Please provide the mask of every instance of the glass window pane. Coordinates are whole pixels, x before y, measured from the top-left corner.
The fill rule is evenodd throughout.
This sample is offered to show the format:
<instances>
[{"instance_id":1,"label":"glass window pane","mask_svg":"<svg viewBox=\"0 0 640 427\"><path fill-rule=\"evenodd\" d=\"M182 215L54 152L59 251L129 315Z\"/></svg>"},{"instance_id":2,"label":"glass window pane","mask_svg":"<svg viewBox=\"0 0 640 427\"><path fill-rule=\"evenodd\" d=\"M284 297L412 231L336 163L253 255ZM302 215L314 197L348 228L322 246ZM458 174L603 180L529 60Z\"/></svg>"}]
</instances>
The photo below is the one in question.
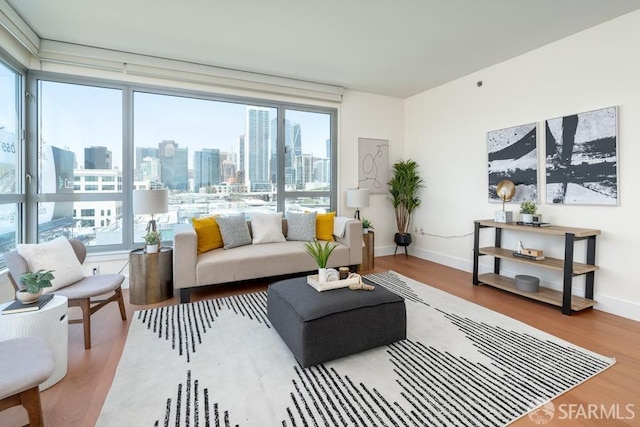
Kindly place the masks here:
<instances>
[{"instance_id":1,"label":"glass window pane","mask_svg":"<svg viewBox=\"0 0 640 427\"><path fill-rule=\"evenodd\" d=\"M18 204L0 204L0 252L5 253L15 249L17 243L19 218L18 213ZM0 256L0 269L2 269L6 266L4 262L4 258Z\"/></svg>"},{"instance_id":2,"label":"glass window pane","mask_svg":"<svg viewBox=\"0 0 640 427\"><path fill-rule=\"evenodd\" d=\"M100 187L79 185L74 186L75 174L83 175L84 181L97 180L102 174L122 175L122 90L65 83L46 81L39 81L40 106L39 111L39 170L38 193L64 193L101 191Z\"/></svg>"},{"instance_id":3,"label":"glass window pane","mask_svg":"<svg viewBox=\"0 0 640 427\"><path fill-rule=\"evenodd\" d=\"M76 202L46 202L38 204L38 241L42 242L51 240L60 236L79 239L89 246L123 244L122 225L122 203L117 201L104 201L92 202L78 201Z\"/></svg>"},{"instance_id":4,"label":"glass window pane","mask_svg":"<svg viewBox=\"0 0 640 427\"><path fill-rule=\"evenodd\" d=\"M0 62L0 194L16 193L18 191L16 186L17 180L19 156L20 112L20 107L21 103L19 99L20 75L10 69Z\"/></svg>"},{"instance_id":5,"label":"glass window pane","mask_svg":"<svg viewBox=\"0 0 640 427\"><path fill-rule=\"evenodd\" d=\"M285 212L305 212L314 211L320 213L325 213L330 211L331 203L330 197L287 197L285 200Z\"/></svg>"},{"instance_id":6,"label":"glass window pane","mask_svg":"<svg viewBox=\"0 0 640 427\"><path fill-rule=\"evenodd\" d=\"M168 225L185 222L191 218L225 212L248 211L258 209L276 211L277 167L273 167L273 154L277 148L275 140L277 121L277 109L252 106L242 104L167 95L136 92L134 96L134 140L135 144L134 167L134 187L139 189L152 188L170 188ZM136 218L134 241L139 242L149 218ZM163 240L170 240L167 233L163 231Z\"/></svg>"},{"instance_id":7,"label":"glass window pane","mask_svg":"<svg viewBox=\"0 0 640 427\"><path fill-rule=\"evenodd\" d=\"M285 115L285 191L329 191L331 187L331 116L326 113L307 112L292 110L286 110Z\"/></svg>"}]
</instances>

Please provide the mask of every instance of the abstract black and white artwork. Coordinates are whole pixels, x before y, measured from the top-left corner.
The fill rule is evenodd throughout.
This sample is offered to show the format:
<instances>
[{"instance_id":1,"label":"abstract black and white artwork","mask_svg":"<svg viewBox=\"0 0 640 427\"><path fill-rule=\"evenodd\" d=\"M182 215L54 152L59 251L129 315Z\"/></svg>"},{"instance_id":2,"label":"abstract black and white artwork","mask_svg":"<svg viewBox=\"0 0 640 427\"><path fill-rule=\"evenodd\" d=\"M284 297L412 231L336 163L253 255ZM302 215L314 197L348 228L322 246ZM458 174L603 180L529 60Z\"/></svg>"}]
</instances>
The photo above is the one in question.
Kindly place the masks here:
<instances>
[{"instance_id":1,"label":"abstract black and white artwork","mask_svg":"<svg viewBox=\"0 0 640 427\"><path fill-rule=\"evenodd\" d=\"M617 115L616 106L602 109L546 120L546 197L549 204L618 205L617 156Z\"/></svg>"},{"instance_id":2,"label":"abstract black and white artwork","mask_svg":"<svg viewBox=\"0 0 640 427\"><path fill-rule=\"evenodd\" d=\"M362 189L369 189L369 193L387 193L390 169L388 158L389 154L389 141L380 139L358 138L358 186Z\"/></svg>"},{"instance_id":3,"label":"abstract black and white artwork","mask_svg":"<svg viewBox=\"0 0 640 427\"><path fill-rule=\"evenodd\" d=\"M512 181L516 187L516 192L511 201L518 203L525 201L538 201L538 172L537 123L532 123L499 130L487 132L488 156L488 179L489 183L488 192L490 202L502 202L496 193L496 187L499 182L505 179Z\"/></svg>"}]
</instances>

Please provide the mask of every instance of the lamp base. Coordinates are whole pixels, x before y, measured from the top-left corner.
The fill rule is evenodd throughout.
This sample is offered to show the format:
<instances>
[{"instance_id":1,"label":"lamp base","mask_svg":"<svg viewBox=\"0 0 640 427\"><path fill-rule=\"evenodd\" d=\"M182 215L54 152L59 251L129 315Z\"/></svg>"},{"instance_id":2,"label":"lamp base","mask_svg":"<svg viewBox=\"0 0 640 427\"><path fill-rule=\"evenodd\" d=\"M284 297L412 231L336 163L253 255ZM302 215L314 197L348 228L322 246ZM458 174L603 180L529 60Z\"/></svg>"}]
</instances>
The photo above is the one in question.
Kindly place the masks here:
<instances>
[{"instance_id":1,"label":"lamp base","mask_svg":"<svg viewBox=\"0 0 640 427\"><path fill-rule=\"evenodd\" d=\"M510 211L499 210L494 212L494 220L495 222L506 223L513 222L513 213L514 212Z\"/></svg>"}]
</instances>

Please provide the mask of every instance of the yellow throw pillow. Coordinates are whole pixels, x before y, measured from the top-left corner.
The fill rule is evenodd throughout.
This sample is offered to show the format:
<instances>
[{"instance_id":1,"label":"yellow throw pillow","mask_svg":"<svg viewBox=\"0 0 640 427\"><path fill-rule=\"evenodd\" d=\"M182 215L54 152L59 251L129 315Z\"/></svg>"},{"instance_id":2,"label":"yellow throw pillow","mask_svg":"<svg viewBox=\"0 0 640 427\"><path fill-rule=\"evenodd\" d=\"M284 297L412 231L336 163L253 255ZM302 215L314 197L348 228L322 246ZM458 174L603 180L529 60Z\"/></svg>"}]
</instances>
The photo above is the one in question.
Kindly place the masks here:
<instances>
[{"instance_id":1,"label":"yellow throw pillow","mask_svg":"<svg viewBox=\"0 0 640 427\"><path fill-rule=\"evenodd\" d=\"M193 218L192 223L197 235L197 254L201 254L211 250L223 247L223 242L219 227L214 217L206 217L204 218Z\"/></svg>"},{"instance_id":2,"label":"yellow throw pillow","mask_svg":"<svg viewBox=\"0 0 640 427\"><path fill-rule=\"evenodd\" d=\"M333 234L334 218L337 212L330 212L326 213L318 213L316 216L316 237L318 240L333 241L334 239Z\"/></svg>"}]
</instances>

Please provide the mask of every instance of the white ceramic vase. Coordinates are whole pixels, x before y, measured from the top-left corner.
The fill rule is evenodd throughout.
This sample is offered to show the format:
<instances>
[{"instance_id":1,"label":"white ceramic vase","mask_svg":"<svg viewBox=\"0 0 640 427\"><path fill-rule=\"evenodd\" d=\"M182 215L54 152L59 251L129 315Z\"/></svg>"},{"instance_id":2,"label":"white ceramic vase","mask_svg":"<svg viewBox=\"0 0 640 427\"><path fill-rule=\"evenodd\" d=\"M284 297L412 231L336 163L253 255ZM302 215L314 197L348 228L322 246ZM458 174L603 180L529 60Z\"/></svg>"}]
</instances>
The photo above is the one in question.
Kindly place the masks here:
<instances>
[{"instance_id":1,"label":"white ceramic vase","mask_svg":"<svg viewBox=\"0 0 640 427\"><path fill-rule=\"evenodd\" d=\"M533 214L523 214L525 213L521 214L521 219L523 223L532 223L533 221Z\"/></svg>"},{"instance_id":2,"label":"white ceramic vase","mask_svg":"<svg viewBox=\"0 0 640 427\"><path fill-rule=\"evenodd\" d=\"M158 244L155 244L151 245L146 245L146 252L149 253L157 253L159 249L159 245Z\"/></svg>"},{"instance_id":3,"label":"white ceramic vase","mask_svg":"<svg viewBox=\"0 0 640 427\"><path fill-rule=\"evenodd\" d=\"M327 280L327 269L325 268L318 268L318 282L321 283L325 283Z\"/></svg>"},{"instance_id":4,"label":"white ceramic vase","mask_svg":"<svg viewBox=\"0 0 640 427\"><path fill-rule=\"evenodd\" d=\"M25 304L31 303L34 302L39 299L39 298L42 294L42 289L38 289L40 290L36 293L29 293L28 291L24 290L20 290L16 292L16 299Z\"/></svg>"}]
</instances>

